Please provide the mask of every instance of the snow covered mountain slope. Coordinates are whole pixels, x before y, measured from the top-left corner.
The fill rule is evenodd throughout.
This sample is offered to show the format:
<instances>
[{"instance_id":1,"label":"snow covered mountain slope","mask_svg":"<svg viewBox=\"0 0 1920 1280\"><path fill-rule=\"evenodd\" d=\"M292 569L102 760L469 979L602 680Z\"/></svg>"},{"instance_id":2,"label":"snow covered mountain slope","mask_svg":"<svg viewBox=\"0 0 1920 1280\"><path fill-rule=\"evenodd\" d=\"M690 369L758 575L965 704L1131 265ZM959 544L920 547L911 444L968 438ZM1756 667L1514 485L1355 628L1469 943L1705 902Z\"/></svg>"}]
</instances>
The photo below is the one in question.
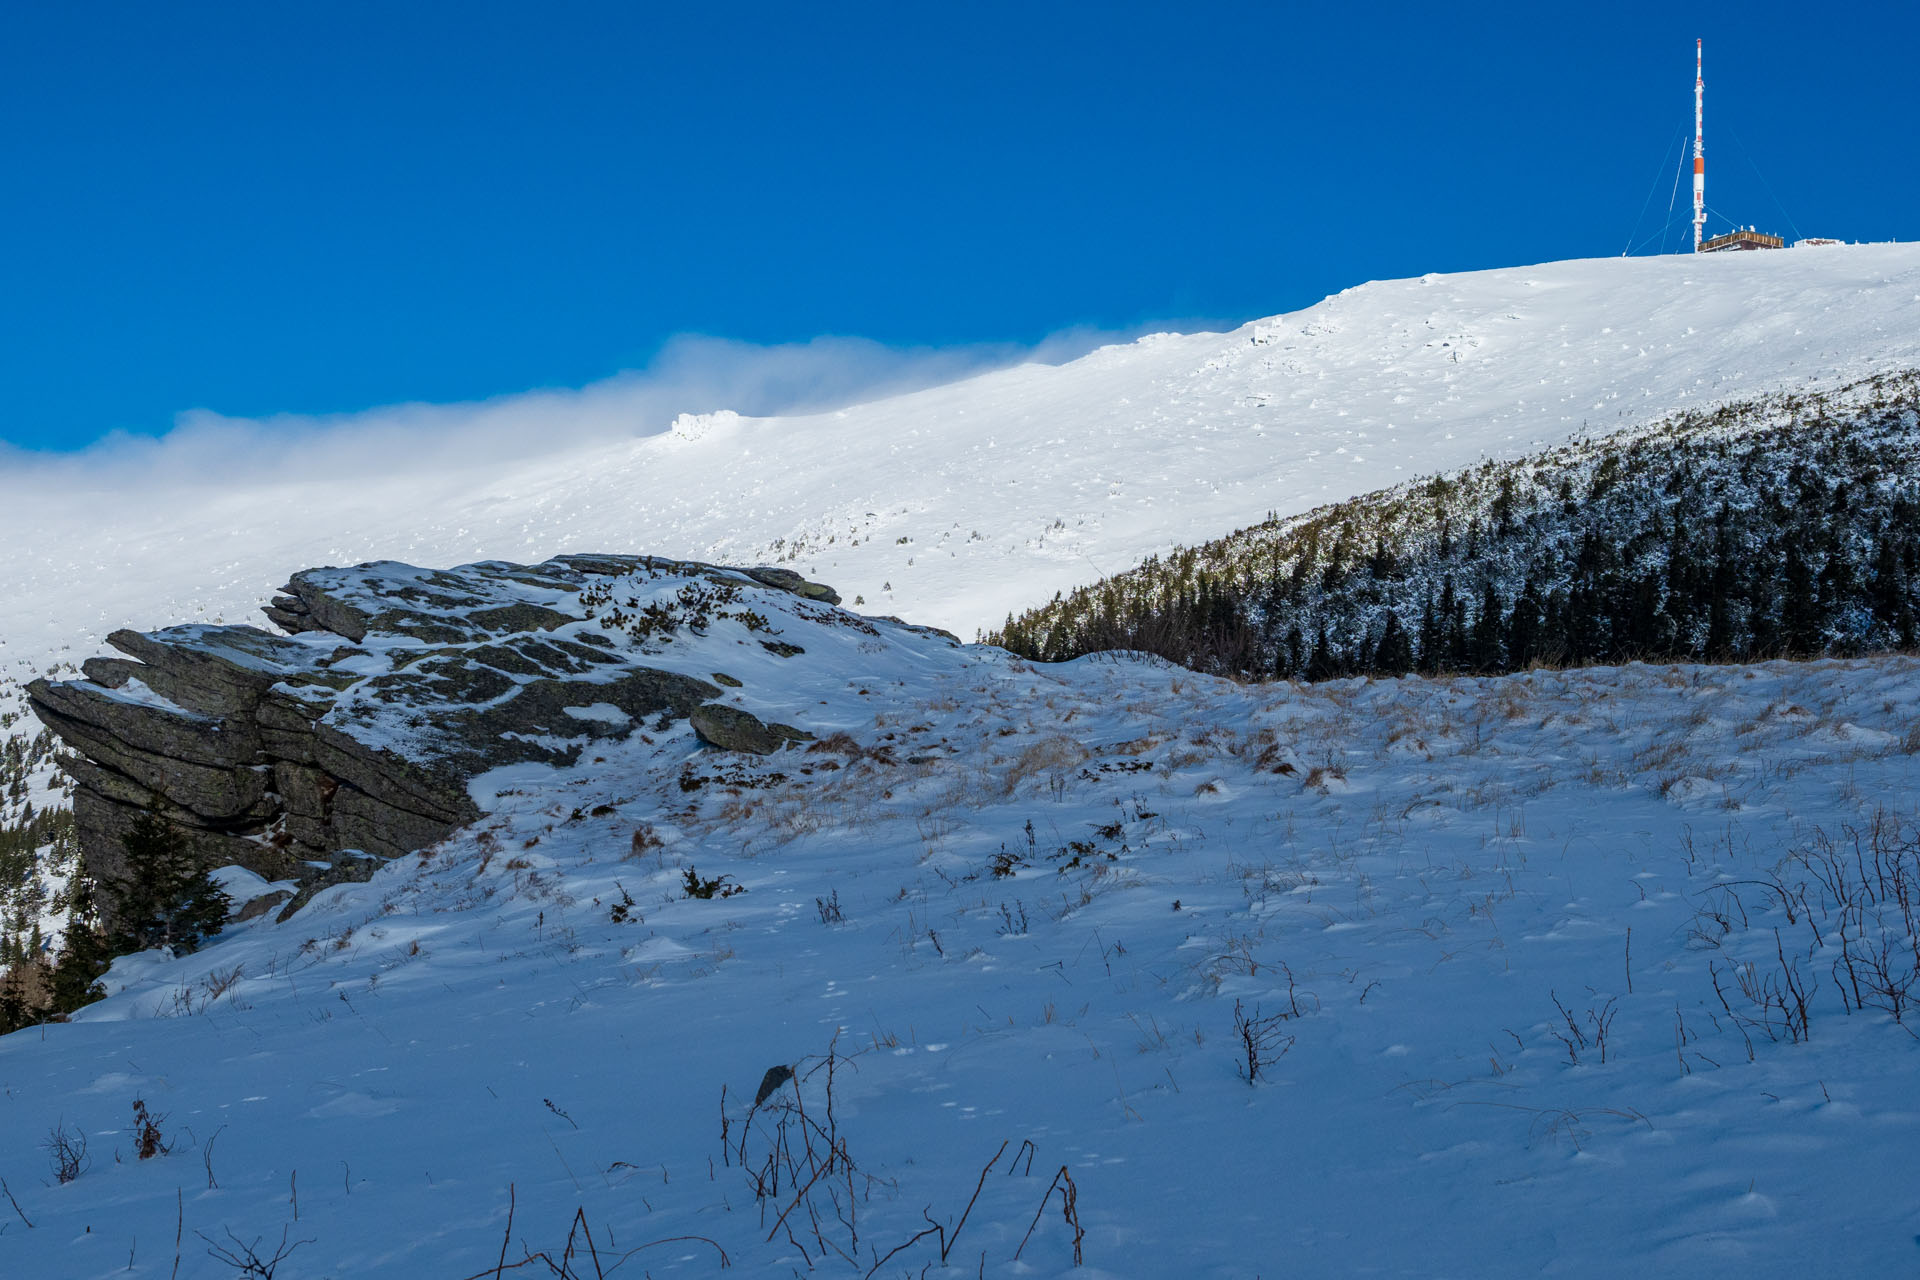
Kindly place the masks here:
<instances>
[{"instance_id":1,"label":"snow covered mountain slope","mask_svg":"<svg viewBox=\"0 0 1920 1280\"><path fill-rule=\"evenodd\" d=\"M1920 663L1909 657L1743 667L1635 666L1503 677L1238 686L1119 654L1036 668L999 651L769 596L765 622L804 653L776 656L739 620L678 633L655 660L687 675L729 674L728 698L813 731L813 743L760 757L702 748L684 719L608 740L574 766L513 765L472 788L488 815L434 847L320 894L290 920L239 923L196 955L124 957L76 1020L0 1038L0 1266L8 1276L212 1280L287 1249L282 1277L921 1275L1087 1277L1907 1274L1915 1260L1912 917L1920 879L1915 782ZM62 1183L55 1135L86 1148Z\"/></svg>"},{"instance_id":2,"label":"snow covered mountain slope","mask_svg":"<svg viewBox=\"0 0 1920 1280\"><path fill-rule=\"evenodd\" d=\"M1363 285L1302 311L1219 333L1152 336L1059 366L1027 365L832 413L756 420L724 413L631 423L631 435L503 465L484 458L374 470L328 451L324 436L246 482L127 484L122 476L32 467L0 484L0 675L31 675L57 657L86 657L111 628L251 617L267 585L295 566L386 558L445 564L492 558L534 560L573 550L627 550L735 563L781 561L865 604L969 636L1058 591L1128 567L1147 554L1430 472L1782 386L1832 385L1885 369L1920 365L1920 246L1880 245L1715 256L1589 260Z\"/></svg>"}]
</instances>

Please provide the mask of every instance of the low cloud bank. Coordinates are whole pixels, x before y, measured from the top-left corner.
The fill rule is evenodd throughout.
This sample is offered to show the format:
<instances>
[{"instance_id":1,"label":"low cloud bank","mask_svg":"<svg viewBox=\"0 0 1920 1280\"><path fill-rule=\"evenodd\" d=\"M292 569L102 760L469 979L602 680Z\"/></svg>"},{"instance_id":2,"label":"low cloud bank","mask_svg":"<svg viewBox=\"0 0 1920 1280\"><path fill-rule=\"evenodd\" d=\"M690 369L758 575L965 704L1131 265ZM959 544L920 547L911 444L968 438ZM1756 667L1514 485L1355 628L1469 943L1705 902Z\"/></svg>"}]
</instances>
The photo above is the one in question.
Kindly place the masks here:
<instances>
[{"instance_id":1,"label":"low cloud bank","mask_svg":"<svg viewBox=\"0 0 1920 1280\"><path fill-rule=\"evenodd\" d=\"M900 350L861 338L820 338L804 343L764 346L694 335L672 339L646 368L574 389L542 389L457 404L399 404L344 414L236 418L201 409L180 414L175 428L158 439L115 433L76 453L36 453L0 444L0 488L57 483L64 488L181 487L292 477L317 466L337 475L391 474L421 468L484 469L570 445L659 434L679 415L729 409L751 417L819 412L930 387L1020 363L1061 363L1133 335L1077 330L1057 334L1034 346L992 345Z\"/></svg>"}]
</instances>

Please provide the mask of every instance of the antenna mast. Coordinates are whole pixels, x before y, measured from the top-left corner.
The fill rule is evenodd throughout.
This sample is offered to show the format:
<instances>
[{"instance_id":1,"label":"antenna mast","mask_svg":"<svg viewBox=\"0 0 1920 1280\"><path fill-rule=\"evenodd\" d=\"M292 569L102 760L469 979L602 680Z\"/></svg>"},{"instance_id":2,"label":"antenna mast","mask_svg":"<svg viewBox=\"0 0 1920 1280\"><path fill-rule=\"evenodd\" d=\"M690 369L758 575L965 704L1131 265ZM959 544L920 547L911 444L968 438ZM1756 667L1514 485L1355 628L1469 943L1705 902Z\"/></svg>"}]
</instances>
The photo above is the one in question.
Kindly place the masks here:
<instances>
[{"instance_id":1,"label":"antenna mast","mask_svg":"<svg viewBox=\"0 0 1920 1280\"><path fill-rule=\"evenodd\" d=\"M1699 253L1702 242L1705 221L1704 190L1703 102L1704 86L1702 70L1702 40L1696 39L1696 65L1695 110L1696 134L1694 146L1693 204L1694 251Z\"/></svg>"}]
</instances>

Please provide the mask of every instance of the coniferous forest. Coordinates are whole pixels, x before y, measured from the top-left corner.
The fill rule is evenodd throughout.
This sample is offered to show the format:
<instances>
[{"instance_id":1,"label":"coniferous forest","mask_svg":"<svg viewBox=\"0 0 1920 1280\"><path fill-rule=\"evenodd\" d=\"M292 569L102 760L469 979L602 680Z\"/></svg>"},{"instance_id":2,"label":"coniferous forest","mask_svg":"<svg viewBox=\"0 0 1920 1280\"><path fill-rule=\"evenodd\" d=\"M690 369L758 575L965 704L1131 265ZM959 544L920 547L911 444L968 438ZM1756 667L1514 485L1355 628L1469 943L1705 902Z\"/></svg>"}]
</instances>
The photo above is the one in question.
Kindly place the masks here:
<instances>
[{"instance_id":1,"label":"coniferous forest","mask_svg":"<svg viewBox=\"0 0 1920 1280\"><path fill-rule=\"evenodd\" d=\"M1729 661L1912 649L1920 634L1920 374L1879 376L1826 395L1779 396L1675 417L1644 429L1569 444L1527 459L1486 463L1245 529L1202 546L1181 549L1054 600L983 638L1035 660L1059 661L1106 649L1144 650L1202 671L1251 678L1319 679L1361 674L1500 673L1542 664L1612 663L1637 659Z\"/></svg>"}]
</instances>

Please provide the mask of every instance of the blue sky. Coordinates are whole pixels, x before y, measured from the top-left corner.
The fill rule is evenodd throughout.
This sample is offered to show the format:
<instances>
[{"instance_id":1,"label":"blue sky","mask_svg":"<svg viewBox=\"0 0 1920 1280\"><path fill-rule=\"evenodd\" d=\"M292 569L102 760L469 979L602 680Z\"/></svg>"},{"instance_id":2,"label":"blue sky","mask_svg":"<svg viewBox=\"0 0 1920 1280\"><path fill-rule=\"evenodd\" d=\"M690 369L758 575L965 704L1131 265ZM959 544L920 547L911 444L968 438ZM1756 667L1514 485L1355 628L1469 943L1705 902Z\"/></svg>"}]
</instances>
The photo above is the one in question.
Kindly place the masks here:
<instances>
[{"instance_id":1,"label":"blue sky","mask_svg":"<svg viewBox=\"0 0 1920 1280\"><path fill-rule=\"evenodd\" d=\"M1620 253L1636 231L1658 249L1682 133L1690 128L1693 37L1707 37L1709 203L1734 219L1784 231L1878 240L1916 235L1911 131L1920 99L1908 66L1920 23L1904 5L1833 23L1799 5L1751 4L1721 25L1684 6L1510 6L1215 4L726 5L389 3L14 5L0 34L0 388L0 441L31 449L76 449L113 430L155 435L191 408L243 416L342 413L399 401L446 402L588 383L650 364L674 335L694 333L769 345L842 334L907 348L1033 343L1061 330L1228 323L1299 306L1366 279Z\"/></svg>"}]
</instances>

